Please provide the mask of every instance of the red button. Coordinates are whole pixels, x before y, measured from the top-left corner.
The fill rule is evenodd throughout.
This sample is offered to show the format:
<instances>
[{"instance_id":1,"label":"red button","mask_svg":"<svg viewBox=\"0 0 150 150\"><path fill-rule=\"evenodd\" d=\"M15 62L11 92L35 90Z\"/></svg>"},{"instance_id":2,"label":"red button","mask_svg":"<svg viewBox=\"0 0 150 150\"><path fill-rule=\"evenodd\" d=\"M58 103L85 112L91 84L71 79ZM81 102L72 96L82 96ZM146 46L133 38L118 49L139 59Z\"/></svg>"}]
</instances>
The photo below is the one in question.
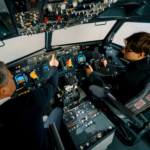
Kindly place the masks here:
<instances>
[{"instance_id":1,"label":"red button","mask_svg":"<svg viewBox=\"0 0 150 150\"><path fill-rule=\"evenodd\" d=\"M47 17L44 17L44 23L47 23Z\"/></svg>"},{"instance_id":2,"label":"red button","mask_svg":"<svg viewBox=\"0 0 150 150\"><path fill-rule=\"evenodd\" d=\"M59 23L60 19L60 15L57 15L57 20Z\"/></svg>"}]
</instances>

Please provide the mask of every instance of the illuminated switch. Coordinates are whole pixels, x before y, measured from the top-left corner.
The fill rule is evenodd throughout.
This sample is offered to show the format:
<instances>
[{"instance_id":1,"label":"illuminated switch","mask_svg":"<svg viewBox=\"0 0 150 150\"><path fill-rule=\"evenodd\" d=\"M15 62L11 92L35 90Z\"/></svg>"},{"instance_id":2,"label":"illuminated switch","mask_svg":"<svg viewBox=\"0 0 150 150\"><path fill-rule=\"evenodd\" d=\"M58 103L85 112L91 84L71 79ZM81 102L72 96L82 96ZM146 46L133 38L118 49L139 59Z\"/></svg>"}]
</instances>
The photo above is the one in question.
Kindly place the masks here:
<instances>
[{"instance_id":1,"label":"illuminated switch","mask_svg":"<svg viewBox=\"0 0 150 150\"><path fill-rule=\"evenodd\" d=\"M47 17L44 17L44 23L47 23Z\"/></svg>"},{"instance_id":2,"label":"illuminated switch","mask_svg":"<svg viewBox=\"0 0 150 150\"><path fill-rule=\"evenodd\" d=\"M59 23L60 19L60 15L57 15L57 20Z\"/></svg>"},{"instance_id":3,"label":"illuminated switch","mask_svg":"<svg viewBox=\"0 0 150 150\"><path fill-rule=\"evenodd\" d=\"M47 5L47 9L51 12L53 11L52 5Z\"/></svg>"},{"instance_id":4,"label":"illuminated switch","mask_svg":"<svg viewBox=\"0 0 150 150\"><path fill-rule=\"evenodd\" d=\"M78 3L77 2L73 2L73 7L77 7Z\"/></svg>"},{"instance_id":5,"label":"illuminated switch","mask_svg":"<svg viewBox=\"0 0 150 150\"><path fill-rule=\"evenodd\" d=\"M62 4L61 6L61 10L65 10L66 8L66 4Z\"/></svg>"}]
</instances>

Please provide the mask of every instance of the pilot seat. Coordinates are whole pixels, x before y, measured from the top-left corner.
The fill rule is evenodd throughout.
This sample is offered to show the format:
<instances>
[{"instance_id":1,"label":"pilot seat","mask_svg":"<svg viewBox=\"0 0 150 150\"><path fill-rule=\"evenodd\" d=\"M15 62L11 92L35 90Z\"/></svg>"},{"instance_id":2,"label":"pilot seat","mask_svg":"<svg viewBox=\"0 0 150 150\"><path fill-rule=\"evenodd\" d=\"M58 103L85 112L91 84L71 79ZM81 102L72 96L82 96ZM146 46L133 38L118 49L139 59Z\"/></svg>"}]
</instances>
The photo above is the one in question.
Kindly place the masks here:
<instances>
[{"instance_id":1,"label":"pilot seat","mask_svg":"<svg viewBox=\"0 0 150 150\"><path fill-rule=\"evenodd\" d=\"M130 146L138 142L144 135L150 131L150 77L148 77L143 84L143 89L140 93L129 100L128 100L126 104L124 105L109 92L108 88L105 84L104 88L104 92L106 96L107 97L103 100L106 105L107 106L109 111L108 110L107 116L116 126L117 129L116 136L118 136L121 142L126 145L130 145Z\"/></svg>"}]
</instances>

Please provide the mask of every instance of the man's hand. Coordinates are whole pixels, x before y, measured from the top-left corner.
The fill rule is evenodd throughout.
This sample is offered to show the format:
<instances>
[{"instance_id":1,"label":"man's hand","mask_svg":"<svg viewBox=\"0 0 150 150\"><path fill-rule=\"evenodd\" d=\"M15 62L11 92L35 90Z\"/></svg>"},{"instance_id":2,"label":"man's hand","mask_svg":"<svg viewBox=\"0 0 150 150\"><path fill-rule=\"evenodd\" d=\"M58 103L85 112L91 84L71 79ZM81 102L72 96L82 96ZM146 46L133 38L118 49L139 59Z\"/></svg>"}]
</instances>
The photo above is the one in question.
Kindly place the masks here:
<instances>
[{"instance_id":1,"label":"man's hand","mask_svg":"<svg viewBox=\"0 0 150 150\"><path fill-rule=\"evenodd\" d=\"M88 64L89 69L86 68L86 72L89 74L92 74L93 70L91 66L89 65Z\"/></svg>"},{"instance_id":2,"label":"man's hand","mask_svg":"<svg viewBox=\"0 0 150 150\"><path fill-rule=\"evenodd\" d=\"M52 58L49 64L51 65L49 66L54 66L58 67L59 63L55 58L55 56L56 55L52 54Z\"/></svg>"},{"instance_id":3,"label":"man's hand","mask_svg":"<svg viewBox=\"0 0 150 150\"><path fill-rule=\"evenodd\" d=\"M101 61L106 68L107 62L106 58L104 61Z\"/></svg>"}]
</instances>

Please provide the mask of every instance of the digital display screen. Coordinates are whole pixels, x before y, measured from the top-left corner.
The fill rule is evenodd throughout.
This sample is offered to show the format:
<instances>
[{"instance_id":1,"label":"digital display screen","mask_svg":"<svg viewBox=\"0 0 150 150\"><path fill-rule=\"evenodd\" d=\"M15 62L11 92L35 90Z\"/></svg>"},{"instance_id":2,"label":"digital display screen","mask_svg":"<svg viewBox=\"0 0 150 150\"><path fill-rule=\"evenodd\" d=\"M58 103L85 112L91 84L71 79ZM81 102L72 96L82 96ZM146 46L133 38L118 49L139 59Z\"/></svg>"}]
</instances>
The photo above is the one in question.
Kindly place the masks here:
<instances>
[{"instance_id":1,"label":"digital display screen","mask_svg":"<svg viewBox=\"0 0 150 150\"><path fill-rule=\"evenodd\" d=\"M83 64L86 62L86 58L85 55L82 54L78 56L78 64L82 65Z\"/></svg>"},{"instance_id":2,"label":"digital display screen","mask_svg":"<svg viewBox=\"0 0 150 150\"><path fill-rule=\"evenodd\" d=\"M24 73L20 73L22 74L15 75L14 78L17 84L18 85L22 83L27 83L28 82L28 78L26 74Z\"/></svg>"},{"instance_id":3,"label":"digital display screen","mask_svg":"<svg viewBox=\"0 0 150 150\"><path fill-rule=\"evenodd\" d=\"M57 68L59 73L61 71L63 70L62 67L62 66L59 60L59 64Z\"/></svg>"},{"instance_id":4,"label":"digital display screen","mask_svg":"<svg viewBox=\"0 0 150 150\"><path fill-rule=\"evenodd\" d=\"M45 72L46 71L48 70L48 66L44 66L43 68Z\"/></svg>"},{"instance_id":5,"label":"digital display screen","mask_svg":"<svg viewBox=\"0 0 150 150\"><path fill-rule=\"evenodd\" d=\"M33 80L38 80L43 78L43 74L41 68L35 68L37 69L32 69L34 70L29 71L31 78L35 79Z\"/></svg>"},{"instance_id":6,"label":"digital display screen","mask_svg":"<svg viewBox=\"0 0 150 150\"><path fill-rule=\"evenodd\" d=\"M65 64L67 67L68 68L74 68L72 67L76 66L76 61L75 57L71 57L73 58L65 58Z\"/></svg>"}]
</instances>

